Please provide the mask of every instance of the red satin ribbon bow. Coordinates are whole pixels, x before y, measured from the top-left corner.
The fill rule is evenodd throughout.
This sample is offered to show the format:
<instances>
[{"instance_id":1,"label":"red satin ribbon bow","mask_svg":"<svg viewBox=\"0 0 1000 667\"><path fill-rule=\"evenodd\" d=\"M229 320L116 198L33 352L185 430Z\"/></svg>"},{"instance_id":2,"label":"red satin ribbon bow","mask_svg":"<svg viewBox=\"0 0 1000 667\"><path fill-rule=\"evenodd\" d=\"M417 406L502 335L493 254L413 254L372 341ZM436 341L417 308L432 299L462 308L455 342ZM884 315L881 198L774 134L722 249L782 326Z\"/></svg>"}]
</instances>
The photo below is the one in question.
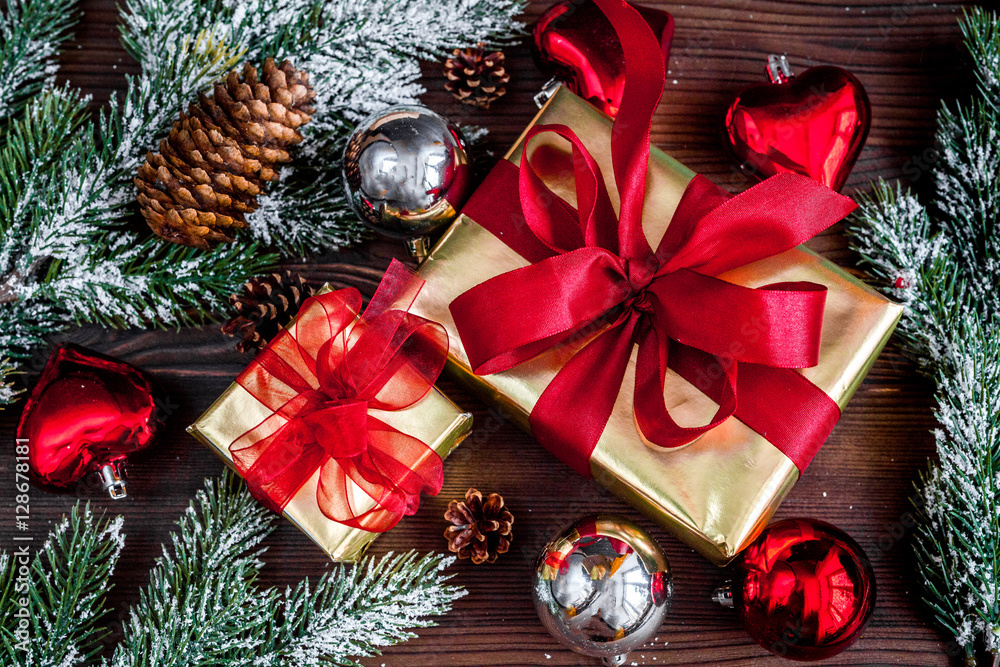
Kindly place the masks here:
<instances>
[{"instance_id":1,"label":"red satin ribbon bow","mask_svg":"<svg viewBox=\"0 0 1000 667\"><path fill-rule=\"evenodd\" d=\"M775 176L733 198L700 175L693 178L654 253L641 230L651 121L663 88L664 74L656 40L641 16L622 0L596 0L622 39L626 63L626 93L612 132L611 153L621 205L617 219L600 168L571 129L561 125L536 126L527 134L519 169L502 160L464 211L533 264L495 277L458 296L450 308L475 373L486 374L507 370L561 343L590 336L605 327L566 363L541 395L531 414L531 429L540 442L586 476L590 474L588 460L611 415L634 345L638 345L633 413L643 437L664 448L683 445L735 414L779 445L803 469L840 415L836 403L797 373L783 371L817 364L826 287L806 282L775 283L754 290L715 278L727 270L792 249L848 214L856 204L812 180L792 173ZM578 209L574 208L549 190L530 163L530 141L543 132L559 135L571 143ZM720 405L713 419L703 426L681 427L671 417L662 398L667 367L682 375ZM740 410L737 396L750 392L752 411ZM521 213L501 205L518 191ZM771 407L761 404L760 392L770 392Z\"/></svg>"},{"instance_id":2,"label":"red satin ribbon bow","mask_svg":"<svg viewBox=\"0 0 1000 667\"><path fill-rule=\"evenodd\" d=\"M394 259L368 307L358 318L362 303L360 292L351 288L319 295L304 302L292 331L282 331L236 380L273 413L258 425L233 441L229 448L236 466L256 499L279 513L304 484L319 470L317 501L325 516L346 525L382 533L418 509L420 491L436 495L442 487L442 459L430 446L369 414L369 410L397 411L412 405L427 395L444 366L448 347L447 333L440 325L407 312L424 282Z\"/></svg>"}]
</instances>

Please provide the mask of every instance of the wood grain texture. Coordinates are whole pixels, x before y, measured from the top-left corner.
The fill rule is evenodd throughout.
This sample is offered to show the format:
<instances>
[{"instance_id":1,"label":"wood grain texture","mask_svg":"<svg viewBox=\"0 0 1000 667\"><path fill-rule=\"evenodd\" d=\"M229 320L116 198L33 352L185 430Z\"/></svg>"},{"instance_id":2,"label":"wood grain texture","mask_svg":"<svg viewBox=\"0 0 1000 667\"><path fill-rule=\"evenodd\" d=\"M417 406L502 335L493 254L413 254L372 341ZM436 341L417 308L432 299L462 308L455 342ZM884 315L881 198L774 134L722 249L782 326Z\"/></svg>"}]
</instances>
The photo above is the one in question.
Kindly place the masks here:
<instances>
[{"instance_id":1,"label":"wood grain texture","mask_svg":"<svg viewBox=\"0 0 1000 667\"><path fill-rule=\"evenodd\" d=\"M926 184L925 150L931 143L939 100L961 97L970 92L956 23L961 7L955 2L852 0L849 6L821 1L709 0L689 4L652 2L673 13L677 24L664 99L654 122L653 142L691 167L735 192L749 184L725 151L719 127L726 106L739 87L762 80L767 53L786 52L794 68L834 63L853 71L865 85L873 105L873 129L846 191L864 190L872 179L907 177L919 187ZM675 572L674 608L653 643L629 657L632 665L785 665L758 647L708 598L722 573L593 483L577 475L447 379L442 388L476 416L477 432L447 461L444 491L375 543L371 552L444 550L442 514L449 499L460 497L469 486L502 493L516 517L514 549L493 566L475 567L466 562L454 565L455 581L470 592L438 626L364 664L373 666L594 665L591 661L562 649L538 623L530 598L530 576L535 555L551 534L574 517L593 511L618 512L636 518L662 540ZM907 543L912 482L933 452L930 388L891 344L868 376L828 442L779 511L778 517L817 516L850 531L873 559L878 579L878 604L870 625L854 648L828 662L837 665L951 665L946 640L933 629L920 606ZM111 504L86 485L71 495L31 490L31 533L39 541L79 496L90 498L98 509L124 514L128 539L110 596L119 626L175 521L206 477L220 474L222 463L183 431L227 386L248 361L216 329L114 332L85 326L52 339L71 340L145 368L165 386L174 412L163 444L131 465L130 498ZM94 96L96 106L124 87L124 75L138 70L117 43L116 10L112 0L84 0L84 21L63 60L62 76ZM507 51L512 80L507 97L487 112L470 112L443 92L439 64L426 64L426 104L449 116L491 128L491 148L502 153L536 112L531 98L544 82L525 45ZM313 259L300 268L313 280L356 286L370 295L391 256L401 256L396 245L374 241L358 249ZM261 583L284 585L331 568L323 554L292 526L283 521L271 539ZM19 407L0 413L0 439L5 443L0 463L0 547L12 548L13 494L11 447ZM850 269L856 262L838 225L810 243L813 248ZM533 1L525 17L530 23L548 4ZM23 381L30 386L45 357L40 355Z\"/></svg>"}]
</instances>

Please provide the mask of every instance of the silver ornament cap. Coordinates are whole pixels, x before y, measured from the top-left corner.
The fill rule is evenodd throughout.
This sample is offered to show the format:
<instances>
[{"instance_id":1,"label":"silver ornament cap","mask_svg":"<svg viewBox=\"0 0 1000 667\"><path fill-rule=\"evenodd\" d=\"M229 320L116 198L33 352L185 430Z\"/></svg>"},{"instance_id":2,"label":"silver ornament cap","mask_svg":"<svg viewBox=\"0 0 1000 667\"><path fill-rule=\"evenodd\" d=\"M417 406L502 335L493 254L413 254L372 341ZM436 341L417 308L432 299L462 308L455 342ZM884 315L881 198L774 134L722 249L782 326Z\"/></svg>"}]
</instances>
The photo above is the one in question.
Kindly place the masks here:
<instances>
[{"instance_id":1,"label":"silver ornament cap","mask_svg":"<svg viewBox=\"0 0 1000 667\"><path fill-rule=\"evenodd\" d=\"M585 655L602 659L606 665L622 665L628 652L639 648L655 635L668 611L672 596L672 579L667 558L654 538L630 520L610 513L584 517L555 536L542 551L536 563L533 594L537 613L546 629L565 646Z\"/></svg>"},{"instance_id":2,"label":"silver ornament cap","mask_svg":"<svg viewBox=\"0 0 1000 667\"><path fill-rule=\"evenodd\" d=\"M124 460L117 460L103 465L98 471L98 475L103 489L108 493L110 498L116 500L127 497L127 489L124 472Z\"/></svg>"},{"instance_id":3,"label":"silver ornament cap","mask_svg":"<svg viewBox=\"0 0 1000 667\"><path fill-rule=\"evenodd\" d=\"M382 234L407 241L412 254L419 257L427 251L426 237L453 221L472 191L467 143L458 128L440 115L424 107L415 105L400 105L387 108L370 116L360 123L346 143L342 164L344 185L350 205L366 226Z\"/></svg>"}]
</instances>

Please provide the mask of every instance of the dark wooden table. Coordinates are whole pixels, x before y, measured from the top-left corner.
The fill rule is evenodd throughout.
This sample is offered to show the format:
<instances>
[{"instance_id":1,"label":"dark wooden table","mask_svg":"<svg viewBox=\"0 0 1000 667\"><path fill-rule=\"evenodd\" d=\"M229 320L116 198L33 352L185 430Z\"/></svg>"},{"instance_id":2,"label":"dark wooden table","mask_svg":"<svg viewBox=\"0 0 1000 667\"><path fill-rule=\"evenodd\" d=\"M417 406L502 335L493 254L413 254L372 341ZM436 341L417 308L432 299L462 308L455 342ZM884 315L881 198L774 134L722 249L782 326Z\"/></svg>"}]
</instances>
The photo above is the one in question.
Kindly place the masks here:
<instances>
[{"instance_id":1,"label":"dark wooden table","mask_svg":"<svg viewBox=\"0 0 1000 667\"><path fill-rule=\"evenodd\" d=\"M925 161L940 100L964 96L971 90L956 22L962 12L958 2L853 0L848 4L813 1L689 0L689 4L657 3L674 14L677 26L665 95L655 120L652 141L698 172L735 191L748 185L725 151L719 128L726 106L740 87L762 79L767 53L787 52L794 68L834 63L852 70L866 86L873 106L873 128L846 191L865 190L872 179L909 177L926 186ZM516 517L514 549L493 566L454 565L455 581L470 592L438 626L364 664L375 666L592 665L589 660L561 648L540 626L530 599L530 578L535 555L551 534L575 517L591 511L619 512L637 519L661 540L675 570L675 604L653 645L631 655L630 664L785 664L754 644L709 597L722 573L598 486L579 477L510 424L481 429L492 417L487 407L445 379L441 386L461 405L474 412L482 434L467 441L446 464L445 488L437 498L425 498L418 513L378 540L370 552L444 550L442 514L449 499L460 497L469 486L502 493ZM912 482L933 452L931 387L890 344L845 412L831 438L778 512L779 517L802 515L823 518L849 531L872 557L878 577L878 606L864 636L852 649L828 662L843 665L948 665L948 646L917 602L918 587L906 538ZM174 523L207 476L218 475L224 466L183 430L221 393L247 361L215 327L184 330L114 332L86 326L52 338L69 339L143 367L161 380L177 410L157 451L131 465L130 498L117 504L95 496L96 507L124 514L128 539L110 597L120 623ZM63 60L63 76L101 102L123 86L123 76L138 69L118 45L114 1L84 0L85 19ZM509 50L510 94L488 112L470 112L443 92L439 64L427 64L425 103L446 115L490 127L493 147L504 151L536 112L531 98L544 82L524 45ZM302 268L311 280L358 286L369 295L391 256L402 256L395 245L374 241L357 249L313 259ZM330 569L326 557L286 521L271 538L262 583L283 585ZM39 540L76 499L35 489L31 496L34 532ZM856 265L839 225L809 245L849 269ZM14 495L10 456L0 459L0 521L9 526ZM11 444L19 407L0 413L0 440ZM532 22L548 2L533 2L525 17ZM0 546L11 549L12 541L5 527Z\"/></svg>"}]
</instances>

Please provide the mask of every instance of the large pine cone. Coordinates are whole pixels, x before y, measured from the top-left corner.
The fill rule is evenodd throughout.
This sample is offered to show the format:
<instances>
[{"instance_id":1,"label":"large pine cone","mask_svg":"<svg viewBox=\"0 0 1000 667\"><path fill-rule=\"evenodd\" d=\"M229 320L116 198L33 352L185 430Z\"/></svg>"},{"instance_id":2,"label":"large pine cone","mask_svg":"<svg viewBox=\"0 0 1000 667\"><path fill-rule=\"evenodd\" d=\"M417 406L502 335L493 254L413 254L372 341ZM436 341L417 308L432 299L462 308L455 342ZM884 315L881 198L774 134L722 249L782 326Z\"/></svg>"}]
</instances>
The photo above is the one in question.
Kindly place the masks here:
<instances>
[{"instance_id":1,"label":"large pine cone","mask_svg":"<svg viewBox=\"0 0 1000 667\"><path fill-rule=\"evenodd\" d=\"M273 273L264 277L254 278L245 284L242 292L229 296L229 301L236 309L238 314L222 326L222 332L230 336L240 335L241 339L235 348L242 353L255 348L262 349L283 328L294 318L303 302L315 293L300 275L293 275L287 270L282 273Z\"/></svg>"},{"instance_id":2,"label":"large pine cone","mask_svg":"<svg viewBox=\"0 0 1000 667\"><path fill-rule=\"evenodd\" d=\"M506 92L505 85L509 80L509 75L505 69L505 55L500 51L487 51L480 42L476 47L453 51L452 56L445 61L444 73L446 78L445 89L453 94L455 98L465 104L473 105L483 109L488 109L491 103L503 96Z\"/></svg>"},{"instance_id":3,"label":"large pine cone","mask_svg":"<svg viewBox=\"0 0 1000 667\"><path fill-rule=\"evenodd\" d=\"M134 181L142 214L155 234L171 242L207 249L221 242L233 242L235 230L246 226L245 214L256 209L265 182L278 180L276 165L291 161L289 148L304 139L297 128L310 121L314 110L308 106L316 96L308 81L308 74L297 70L287 61L278 66L270 58L263 64L263 76L259 80L257 69L246 63L241 76L236 70L230 72L226 80L215 85L212 96L203 94L174 125L168 137L160 142L158 153L149 152Z\"/></svg>"},{"instance_id":4,"label":"large pine cone","mask_svg":"<svg viewBox=\"0 0 1000 667\"><path fill-rule=\"evenodd\" d=\"M471 487L466 493L464 502L458 501L451 501L444 517L453 524L446 529L444 535L448 541L448 548L461 559L470 558L474 564L497 561L499 554L508 552L512 538L513 515L505 508L502 496L495 493L489 495L484 502L481 492Z\"/></svg>"}]
</instances>

